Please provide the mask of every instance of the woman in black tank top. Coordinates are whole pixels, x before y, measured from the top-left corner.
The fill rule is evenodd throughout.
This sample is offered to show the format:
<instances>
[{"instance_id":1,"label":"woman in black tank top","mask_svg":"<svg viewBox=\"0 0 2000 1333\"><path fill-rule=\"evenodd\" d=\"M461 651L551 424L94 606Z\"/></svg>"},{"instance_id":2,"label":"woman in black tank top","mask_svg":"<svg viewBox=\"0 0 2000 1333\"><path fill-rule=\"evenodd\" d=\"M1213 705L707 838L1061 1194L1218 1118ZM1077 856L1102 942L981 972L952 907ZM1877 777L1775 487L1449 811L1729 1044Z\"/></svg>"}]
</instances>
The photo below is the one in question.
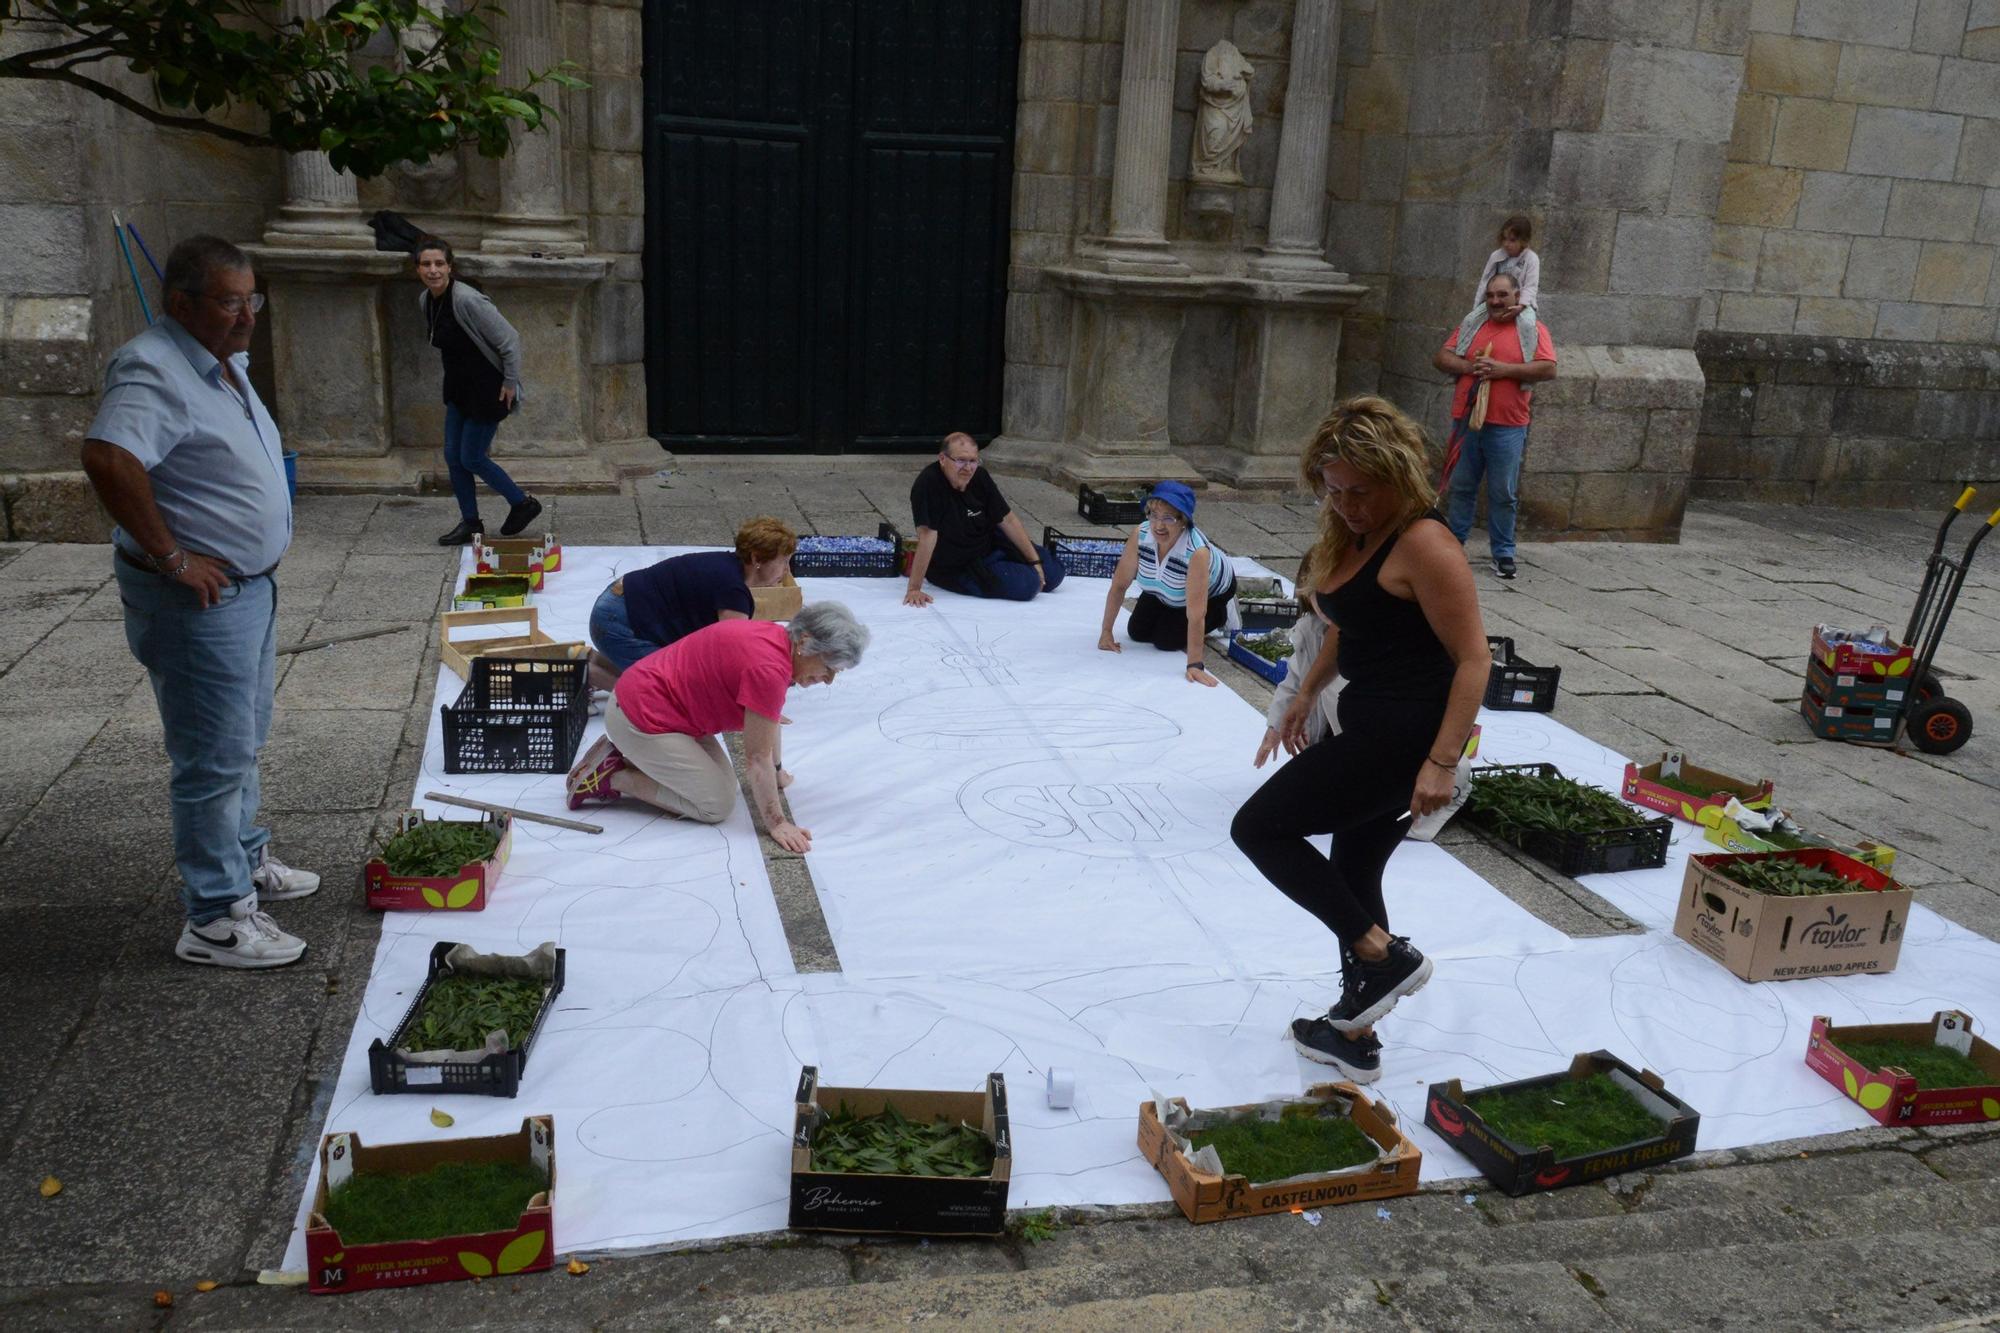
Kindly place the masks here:
<instances>
[{"instance_id":1,"label":"woman in black tank top","mask_svg":"<svg viewBox=\"0 0 2000 1333\"><path fill-rule=\"evenodd\" d=\"M1404 996L1419 990L1431 976L1433 963L1403 937L1389 934L1382 873L1412 819L1445 805L1487 681L1491 662L1469 566L1437 513L1423 438L1416 424L1387 400L1365 396L1339 403L1305 450L1301 473L1322 500L1320 534L1306 566L1312 604L1338 635L1336 651L1322 651L1302 683L1280 732L1293 744L1301 740L1309 708L1337 671L1346 681L1336 705L1341 730L1296 754L1245 803L1231 827L1234 842L1274 885L1333 931L1339 942L1343 994L1325 1016L1295 1020L1291 1034L1299 1052L1362 1083L1380 1077L1380 1044L1373 1027ZM1332 856L1322 856L1307 839L1333 833Z\"/></svg>"}]
</instances>

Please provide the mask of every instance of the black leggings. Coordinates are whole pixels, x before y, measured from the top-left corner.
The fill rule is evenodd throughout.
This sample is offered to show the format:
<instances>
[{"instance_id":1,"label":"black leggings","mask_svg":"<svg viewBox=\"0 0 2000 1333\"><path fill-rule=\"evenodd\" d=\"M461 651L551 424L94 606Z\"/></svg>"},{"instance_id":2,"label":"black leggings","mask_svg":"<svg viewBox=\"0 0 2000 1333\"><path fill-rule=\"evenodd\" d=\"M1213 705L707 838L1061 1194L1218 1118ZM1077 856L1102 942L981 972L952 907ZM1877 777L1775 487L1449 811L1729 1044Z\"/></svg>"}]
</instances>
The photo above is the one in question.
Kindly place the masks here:
<instances>
[{"instance_id":1,"label":"black leggings","mask_svg":"<svg viewBox=\"0 0 2000 1333\"><path fill-rule=\"evenodd\" d=\"M1389 928L1381 881L1387 862L1411 825L1405 817L1416 779L1443 717L1440 705L1369 701L1366 708L1348 708L1342 699L1342 732L1325 738L1283 764L1240 809L1230 829L1234 843L1268 880L1350 946L1376 926ZM1307 837L1332 833L1332 858L1321 855ZM1358 728L1348 725L1350 712L1362 722Z\"/></svg>"},{"instance_id":2,"label":"black leggings","mask_svg":"<svg viewBox=\"0 0 2000 1333\"><path fill-rule=\"evenodd\" d=\"M1189 626L1186 608L1170 606L1151 592L1142 592L1128 618L1127 633L1134 642L1147 643L1162 651L1185 650ZM1212 632L1226 623L1229 599L1234 595L1233 585L1221 593L1209 596L1204 619L1204 632Z\"/></svg>"}]
</instances>

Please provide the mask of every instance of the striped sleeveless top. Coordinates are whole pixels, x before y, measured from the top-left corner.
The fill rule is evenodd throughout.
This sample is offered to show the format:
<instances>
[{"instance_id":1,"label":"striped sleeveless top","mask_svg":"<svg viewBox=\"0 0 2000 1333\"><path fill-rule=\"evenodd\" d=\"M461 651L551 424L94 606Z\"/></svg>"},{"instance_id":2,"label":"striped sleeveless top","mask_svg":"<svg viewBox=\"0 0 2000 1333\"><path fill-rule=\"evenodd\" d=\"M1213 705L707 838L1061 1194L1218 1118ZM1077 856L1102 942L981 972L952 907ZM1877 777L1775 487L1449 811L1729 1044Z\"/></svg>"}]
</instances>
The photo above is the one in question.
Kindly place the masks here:
<instances>
[{"instance_id":1,"label":"striped sleeveless top","mask_svg":"<svg viewBox=\"0 0 2000 1333\"><path fill-rule=\"evenodd\" d=\"M1162 560L1157 550L1149 523L1141 523L1138 529L1138 559L1137 582L1142 591L1151 593L1167 606L1184 607L1187 603L1187 582L1189 563L1195 551L1205 549L1211 553L1207 592L1213 598L1233 586L1233 568L1229 557L1196 527L1188 527Z\"/></svg>"}]
</instances>

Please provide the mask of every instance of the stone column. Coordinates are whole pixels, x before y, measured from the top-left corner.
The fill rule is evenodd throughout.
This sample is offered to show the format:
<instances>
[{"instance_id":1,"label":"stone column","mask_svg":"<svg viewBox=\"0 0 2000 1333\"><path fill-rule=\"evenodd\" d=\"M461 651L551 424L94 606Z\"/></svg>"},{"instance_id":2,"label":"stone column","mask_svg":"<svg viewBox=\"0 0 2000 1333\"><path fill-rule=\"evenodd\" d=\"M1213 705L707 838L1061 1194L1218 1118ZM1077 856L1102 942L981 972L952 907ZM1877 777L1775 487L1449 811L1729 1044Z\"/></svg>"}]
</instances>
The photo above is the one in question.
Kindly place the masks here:
<instances>
[{"instance_id":1,"label":"stone column","mask_svg":"<svg viewBox=\"0 0 2000 1333\"><path fill-rule=\"evenodd\" d=\"M481 247L484 251L522 254L577 255L584 251L579 220L565 210L561 121L551 116L536 131L517 135L501 167L501 206ZM505 17L499 21L502 54L501 78L515 83L560 63L560 17L556 0L508 0Z\"/></svg>"},{"instance_id":2,"label":"stone column","mask_svg":"<svg viewBox=\"0 0 2000 1333\"><path fill-rule=\"evenodd\" d=\"M288 154L285 163L285 201L264 235L265 244L306 248L347 249L373 249L373 235L360 216L357 185L353 177L334 169L326 154L315 150ZM319 18L328 8L331 0L286 0L283 12L286 20Z\"/></svg>"},{"instance_id":3,"label":"stone column","mask_svg":"<svg viewBox=\"0 0 2000 1333\"><path fill-rule=\"evenodd\" d=\"M1180 0L1129 0L1126 10L1110 215L1111 229L1101 249L1107 268L1178 272L1186 266L1171 253L1164 235L1169 175L1175 69Z\"/></svg>"},{"instance_id":4,"label":"stone column","mask_svg":"<svg viewBox=\"0 0 2000 1333\"><path fill-rule=\"evenodd\" d=\"M1334 104L1336 63L1340 23L1340 0L1296 0L1289 72L1266 247L1255 263L1260 270L1293 273L1331 270L1324 256L1327 169Z\"/></svg>"}]
</instances>

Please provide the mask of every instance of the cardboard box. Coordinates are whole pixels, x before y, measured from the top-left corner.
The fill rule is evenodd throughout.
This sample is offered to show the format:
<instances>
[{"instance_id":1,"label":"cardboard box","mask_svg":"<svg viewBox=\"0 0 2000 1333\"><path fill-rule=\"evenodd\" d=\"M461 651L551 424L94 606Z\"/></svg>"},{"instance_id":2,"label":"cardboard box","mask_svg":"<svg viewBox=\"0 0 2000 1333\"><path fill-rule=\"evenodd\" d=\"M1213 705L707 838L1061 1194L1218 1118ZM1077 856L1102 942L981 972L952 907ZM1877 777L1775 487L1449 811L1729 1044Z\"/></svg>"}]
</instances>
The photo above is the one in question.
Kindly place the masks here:
<instances>
[{"instance_id":1,"label":"cardboard box","mask_svg":"<svg viewBox=\"0 0 2000 1333\"><path fill-rule=\"evenodd\" d=\"M516 540L508 539L494 539L506 543L504 547L489 546L483 543L476 543L474 549L475 571L479 573L513 574L526 576L534 590L542 589L546 569L541 548L537 545L530 549L522 549Z\"/></svg>"},{"instance_id":2,"label":"cardboard box","mask_svg":"<svg viewBox=\"0 0 2000 1333\"><path fill-rule=\"evenodd\" d=\"M507 537L482 537L476 545L475 561L479 561L489 552L496 556L518 560L539 560L545 572L551 573L560 570L562 549L551 530L538 535Z\"/></svg>"},{"instance_id":3,"label":"cardboard box","mask_svg":"<svg viewBox=\"0 0 2000 1333\"><path fill-rule=\"evenodd\" d=\"M1238 1174L1215 1175L1197 1168L1151 1101L1141 1104L1138 1131L1139 1149L1164 1177L1177 1204L1192 1223L1201 1223L1414 1194L1419 1186L1421 1152L1396 1123L1393 1111L1384 1103L1374 1102L1352 1083L1338 1082L1315 1085L1289 1104L1313 1103L1338 1105L1382 1151L1375 1161L1336 1171L1304 1175L1274 1182L1254 1182ZM1192 1112L1183 1098L1171 1101L1174 1117L1191 1116L1201 1123L1255 1114L1264 1108L1252 1105Z\"/></svg>"},{"instance_id":4,"label":"cardboard box","mask_svg":"<svg viewBox=\"0 0 2000 1333\"><path fill-rule=\"evenodd\" d=\"M484 656L569 660L587 657L590 645L581 641L555 641L538 627L538 608L534 606L444 612L440 624L440 659L462 679L469 679L472 660ZM526 633L492 637L467 636L454 639L454 632L492 625L520 625Z\"/></svg>"},{"instance_id":5,"label":"cardboard box","mask_svg":"<svg viewBox=\"0 0 2000 1333\"><path fill-rule=\"evenodd\" d=\"M371 856L363 868L365 906L375 910L429 910L482 911L511 849L512 816L491 813L476 822L495 828L500 838L493 854L484 861L468 863L452 874L441 876L409 876L392 874L380 855ZM426 820L424 811L411 808L400 817L397 826L399 832Z\"/></svg>"},{"instance_id":6,"label":"cardboard box","mask_svg":"<svg viewBox=\"0 0 2000 1333\"><path fill-rule=\"evenodd\" d=\"M1011 1168L1011 1146L1004 1079L1000 1073L989 1074L984 1090L966 1093L819 1086L816 1066L804 1066L796 1093L788 1225L793 1229L890 1234L995 1236L1003 1233ZM907 1118L928 1120L937 1116L978 1126L994 1141L995 1157L990 1176L973 1178L927 1177L815 1171L811 1164L811 1139L824 1117L844 1104L857 1115L877 1114L892 1102Z\"/></svg>"},{"instance_id":7,"label":"cardboard box","mask_svg":"<svg viewBox=\"0 0 2000 1333\"><path fill-rule=\"evenodd\" d=\"M1894 742L1903 711L1901 705L1879 704L1868 705L1834 703L1816 694L1809 685L1801 694L1800 711L1814 736L1868 744L1889 745Z\"/></svg>"},{"instance_id":8,"label":"cardboard box","mask_svg":"<svg viewBox=\"0 0 2000 1333\"><path fill-rule=\"evenodd\" d=\"M789 621L803 606L802 592L792 575L786 572L780 585L751 589L754 604L753 619L765 621Z\"/></svg>"},{"instance_id":9,"label":"cardboard box","mask_svg":"<svg viewBox=\"0 0 2000 1333\"><path fill-rule=\"evenodd\" d=\"M1830 672L1817 657L1809 659L1807 666L1807 692L1815 695L1829 704L1840 706L1902 706L1913 684L1907 675L1883 678L1860 674Z\"/></svg>"},{"instance_id":10,"label":"cardboard box","mask_svg":"<svg viewBox=\"0 0 2000 1333\"><path fill-rule=\"evenodd\" d=\"M554 1136L552 1116L529 1116L515 1134L367 1147L352 1133L326 1134L320 1146L320 1176L306 1231L309 1289L322 1295L541 1271L553 1264L552 1206L555 1188ZM530 1162L547 1172L549 1187L532 1198L513 1227L499 1232L428 1239L347 1245L324 1216L330 1193L358 1173L419 1173L449 1162L506 1162Z\"/></svg>"},{"instance_id":11,"label":"cardboard box","mask_svg":"<svg viewBox=\"0 0 2000 1333\"><path fill-rule=\"evenodd\" d=\"M1885 1126L1978 1123L2000 1120L2000 1050L1972 1034L1972 1017L1961 1011L1938 1011L1929 1023L1863 1025L1834 1028L1825 1016L1814 1017L1805 1063ZM1848 1056L1841 1043L1889 1040L1945 1046L1964 1054L1990 1076L1984 1084L1969 1087L1920 1089L1913 1077L1899 1067L1869 1068Z\"/></svg>"},{"instance_id":12,"label":"cardboard box","mask_svg":"<svg viewBox=\"0 0 2000 1333\"><path fill-rule=\"evenodd\" d=\"M1707 840L1731 853L1773 852L1787 849L1756 832L1745 829L1736 821L1725 815L1711 825L1706 826L1704 835ZM1893 868L1897 853L1893 847L1869 841L1861 841L1851 846L1801 829L1799 836L1811 845L1836 851L1886 874Z\"/></svg>"},{"instance_id":13,"label":"cardboard box","mask_svg":"<svg viewBox=\"0 0 2000 1333\"><path fill-rule=\"evenodd\" d=\"M1659 761L1643 766L1627 762L1621 794L1626 801L1707 827L1719 822L1730 799L1734 797L1746 808L1759 811L1772 805L1774 787L1769 778L1754 784L1687 763L1681 751L1666 751ZM1660 782L1663 776L1673 776L1691 784L1723 793L1719 796L1697 797Z\"/></svg>"},{"instance_id":14,"label":"cardboard box","mask_svg":"<svg viewBox=\"0 0 2000 1333\"><path fill-rule=\"evenodd\" d=\"M532 602L533 588L525 593L499 591L499 586L519 580L523 576L516 574L483 574L475 573L467 576L464 586L454 595L452 610L467 610L522 607Z\"/></svg>"},{"instance_id":15,"label":"cardboard box","mask_svg":"<svg viewBox=\"0 0 2000 1333\"><path fill-rule=\"evenodd\" d=\"M1576 1055L1568 1071L1465 1092L1457 1078L1428 1086L1425 1124L1445 1138L1505 1194L1519 1196L1592 1181L1641 1167L1656 1166L1694 1151L1700 1114L1665 1089L1661 1079L1650 1071L1636 1069L1604 1050ZM1588 1078L1601 1072L1622 1086L1660 1119L1659 1134L1600 1151L1559 1159L1549 1146L1514 1144L1491 1129L1469 1105L1469 1099L1491 1092L1503 1092Z\"/></svg>"},{"instance_id":16,"label":"cardboard box","mask_svg":"<svg viewBox=\"0 0 2000 1333\"><path fill-rule=\"evenodd\" d=\"M1821 624L1814 627L1811 643L1811 657L1832 674L1886 680L1908 676L1914 665L1914 651L1910 646L1898 644L1886 645L1891 651L1879 654L1866 653L1859 650L1852 641L1829 642L1829 633L1840 633L1836 628Z\"/></svg>"},{"instance_id":17,"label":"cardboard box","mask_svg":"<svg viewBox=\"0 0 2000 1333\"><path fill-rule=\"evenodd\" d=\"M1673 932L1744 980L1753 982L1893 971L1913 902L1913 893L1876 869L1829 849L1810 849L1764 853L1695 855L1689 859ZM1790 859L1831 871L1856 882L1855 892L1793 897L1768 896L1739 885L1714 868L1727 860Z\"/></svg>"}]
</instances>

